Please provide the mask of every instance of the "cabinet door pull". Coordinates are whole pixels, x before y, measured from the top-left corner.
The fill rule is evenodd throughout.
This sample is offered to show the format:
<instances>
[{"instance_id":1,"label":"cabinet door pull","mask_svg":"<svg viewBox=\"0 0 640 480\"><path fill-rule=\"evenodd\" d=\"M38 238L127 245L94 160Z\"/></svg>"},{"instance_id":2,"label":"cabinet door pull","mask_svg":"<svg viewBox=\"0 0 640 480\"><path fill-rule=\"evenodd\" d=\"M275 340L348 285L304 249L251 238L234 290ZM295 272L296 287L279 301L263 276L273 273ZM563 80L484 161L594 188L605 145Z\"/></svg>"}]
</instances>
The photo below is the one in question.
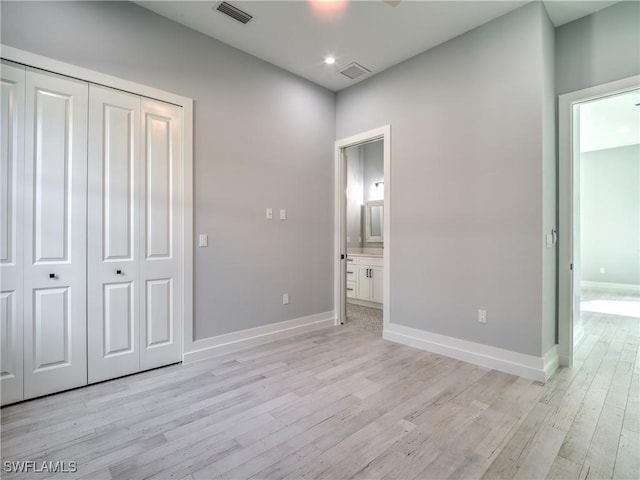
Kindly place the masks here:
<instances>
[{"instance_id":1,"label":"cabinet door pull","mask_svg":"<svg viewBox=\"0 0 640 480\"><path fill-rule=\"evenodd\" d=\"M353 291L354 289L352 288L348 288L345 290L349 291Z\"/></svg>"}]
</instances>

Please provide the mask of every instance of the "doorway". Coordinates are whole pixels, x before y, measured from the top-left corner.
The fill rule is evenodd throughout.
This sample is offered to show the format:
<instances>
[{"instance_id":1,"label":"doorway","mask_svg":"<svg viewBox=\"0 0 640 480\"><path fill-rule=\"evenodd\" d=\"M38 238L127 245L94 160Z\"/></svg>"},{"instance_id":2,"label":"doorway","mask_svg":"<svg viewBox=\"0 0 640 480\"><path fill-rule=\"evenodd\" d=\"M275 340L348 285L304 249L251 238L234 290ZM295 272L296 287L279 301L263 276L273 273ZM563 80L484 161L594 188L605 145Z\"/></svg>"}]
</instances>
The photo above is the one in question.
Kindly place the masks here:
<instances>
[{"instance_id":1,"label":"doorway","mask_svg":"<svg viewBox=\"0 0 640 480\"><path fill-rule=\"evenodd\" d=\"M335 229L334 300L337 325L353 325L381 335L389 321L390 219L390 126L386 126L337 141L335 145L335 188L336 196Z\"/></svg>"},{"instance_id":2,"label":"doorway","mask_svg":"<svg viewBox=\"0 0 640 480\"><path fill-rule=\"evenodd\" d=\"M559 104L560 158L559 166L560 234L559 279L559 340L561 365L571 367L574 361L574 353L581 352L581 344L604 344L606 338L621 338L627 333L637 334L640 329L640 194L640 75L632 78L560 96Z\"/></svg>"}]
</instances>

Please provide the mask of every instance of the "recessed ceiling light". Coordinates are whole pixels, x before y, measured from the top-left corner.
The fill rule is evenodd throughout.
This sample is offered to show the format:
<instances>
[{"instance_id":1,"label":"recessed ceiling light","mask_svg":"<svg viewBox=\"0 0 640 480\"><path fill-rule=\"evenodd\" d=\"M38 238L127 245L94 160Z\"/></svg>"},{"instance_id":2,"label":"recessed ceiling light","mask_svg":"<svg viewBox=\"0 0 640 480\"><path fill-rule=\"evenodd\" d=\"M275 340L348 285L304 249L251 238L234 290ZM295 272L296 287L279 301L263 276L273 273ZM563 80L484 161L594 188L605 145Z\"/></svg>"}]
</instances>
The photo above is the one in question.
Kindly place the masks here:
<instances>
[{"instance_id":1,"label":"recessed ceiling light","mask_svg":"<svg viewBox=\"0 0 640 480\"><path fill-rule=\"evenodd\" d=\"M327 56L324 61L326 64L331 65L335 63L335 58L331 56Z\"/></svg>"}]
</instances>

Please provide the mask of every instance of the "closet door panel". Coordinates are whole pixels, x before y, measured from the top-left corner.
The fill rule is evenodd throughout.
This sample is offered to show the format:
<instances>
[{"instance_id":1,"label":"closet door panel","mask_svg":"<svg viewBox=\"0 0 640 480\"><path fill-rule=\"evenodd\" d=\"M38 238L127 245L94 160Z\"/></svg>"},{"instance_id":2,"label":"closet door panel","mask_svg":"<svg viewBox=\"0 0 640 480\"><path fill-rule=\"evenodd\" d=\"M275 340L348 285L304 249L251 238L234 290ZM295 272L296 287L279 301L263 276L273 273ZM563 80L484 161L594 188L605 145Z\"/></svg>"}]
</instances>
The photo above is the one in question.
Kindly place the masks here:
<instances>
[{"instance_id":1,"label":"closet door panel","mask_svg":"<svg viewBox=\"0 0 640 480\"><path fill-rule=\"evenodd\" d=\"M24 117L25 71L24 67L3 62L0 66L0 105L1 109L0 166L0 388L2 405L23 399L23 256L21 236L23 210L22 206L21 181L23 177L24 157Z\"/></svg>"},{"instance_id":2,"label":"closet door panel","mask_svg":"<svg viewBox=\"0 0 640 480\"><path fill-rule=\"evenodd\" d=\"M138 270L140 171L139 149L140 145L140 97L103 87L91 85L90 90L89 125L89 195L88 199L89 217L88 285L89 305L88 344L89 382L95 382L139 371L139 279Z\"/></svg>"},{"instance_id":3,"label":"closet door panel","mask_svg":"<svg viewBox=\"0 0 640 480\"><path fill-rule=\"evenodd\" d=\"M84 82L27 69L26 82L26 105L24 195L24 281L25 291L24 314L24 387L25 399L67 389L86 384L86 263L87 111L88 85Z\"/></svg>"},{"instance_id":4,"label":"closet door panel","mask_svg":"<svg viewBox=\"0 0 640 480\"><path fill-rule=\"evenodd\" d=\"M144 99L142 103L142 167L143 171L141 220L142 230L140 276L144 284L141 305L141 369L147 369L181 360L181 301L180 297L182 253L180 232L182 221L180 200L182 196L181 188L182 170L181 146L182 138L182 113L181 108L161 102Z\"/></svg>"}]
</instances>

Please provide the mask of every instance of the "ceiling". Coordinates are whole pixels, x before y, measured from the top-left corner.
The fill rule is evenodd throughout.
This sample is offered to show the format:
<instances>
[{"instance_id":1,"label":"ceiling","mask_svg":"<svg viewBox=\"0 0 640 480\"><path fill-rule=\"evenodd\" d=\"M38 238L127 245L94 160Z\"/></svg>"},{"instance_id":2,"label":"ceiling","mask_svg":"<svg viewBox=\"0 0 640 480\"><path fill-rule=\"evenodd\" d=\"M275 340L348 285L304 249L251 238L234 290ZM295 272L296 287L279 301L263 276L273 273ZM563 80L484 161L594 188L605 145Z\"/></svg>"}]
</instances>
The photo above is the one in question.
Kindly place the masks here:
<instances>
[{"instance_id":1,"label":"ceiling","mask_svg":"<svg viewBox=\"0 0 640 480\"><path fill-rule=\"evenodd\" d=\"M630 92L616 95L581 104L579 108L580 116L580 152L586 152L632 145L640 144L640 88Z\"/></svg>"},{"instance_id":2,"label":"ceiling","mask_svg":"<svg viewBox=\"0 0 640 480\"><path fill-rule=\"evenodd\" d=\"M234 5L253 16L252 20L245 25L215 10L222 1L162 1L138 1L134 3L248 53L334 91L341 90L435 46L524 5L529 1L504 0L436 1L387 0L351 1L342 0L250 1L228 0ZM549 0L544 2L553 23L558 26L616 3L616 1L565 1ZM338 72L353 61L372 71L354 81ZM326 65L323 59L331 55L337 60L334 65Z\"/></svg>"}]
</instances>

